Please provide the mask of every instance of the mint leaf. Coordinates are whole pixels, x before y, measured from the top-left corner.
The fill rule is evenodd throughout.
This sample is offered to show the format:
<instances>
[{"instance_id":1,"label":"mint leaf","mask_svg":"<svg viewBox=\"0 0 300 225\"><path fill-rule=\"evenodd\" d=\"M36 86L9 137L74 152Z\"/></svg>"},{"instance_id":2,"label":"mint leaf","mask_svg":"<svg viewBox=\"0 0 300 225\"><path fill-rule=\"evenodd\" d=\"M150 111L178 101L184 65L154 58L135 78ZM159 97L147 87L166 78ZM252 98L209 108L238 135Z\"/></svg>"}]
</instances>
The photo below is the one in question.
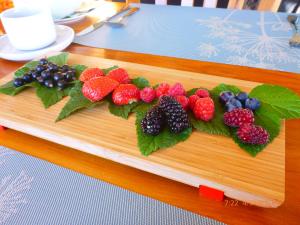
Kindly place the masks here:
<instances>
[{"instance_id":1,"label":"mint leaf","mask_svg":"<svg viewBox=\"0 0 300 225\"><path fill-rule=\"evenodd\" d=\"M48 61L53 63L59 66L62 66L66 64L67 62L68 57L68 53L64 52L58 55L54 56L52 56L47 58Z\"/></svg>"},{"instance_id":2,"label":"mint leaf","mask_svg":"<svg viewBox=\"0 0 300 225\"><path fill-rule=\"evenodd\" d=\"M56 88L48 88L39 84L37 84L36 89L36 93L42 102L45 108L48 108L53 105L60 101L60 100L68 94L68 92L64 90L59 90Z\"/></svg>"},{"instance_id":3,"label":"mint leaf","mask_svg":"<svg viewBox=\"0 0 300 225\"><path fill-rule=\"evenodd\" d=\"M81 74L87 67L88 66L82 65L73 65L72 68L74 68L76 72L76 77L79 78Z\"/></svg>"},{"instance_id":4,"label":"mint leaf","mask_svg":"<svg viewBox=\"0 0 300 225\"><path fill-rule=\"evenodd\" d=\"M138 146L142 154L147 156L153 152L159 149L163 148L167 148L175 145L179 142L184 141L190 136L192 132L192 128L189 128L178 134L171 133L167 127L158 135L156 136L147 135L143 133L142 129L140 124L146 113L153 105L154 104L142 104L138 106L137 106L134 111L136 112L136 127L138 143Z\"/></svg>"},{"instance_id":5,"label":"mint leaf","mask_svg":"<svg viewBox=\"0 0 300 225\"><path fill-rule=\"evenodd\" d=\"M110 67L105 69L102 69L102 70L106 76L110 71L111 71L115 69L119 68L119 67L115 65L115 66Z\"/></svg>"},{"instance_id":6,"label":"mint leaf","mask_svg":"<svg viewBox=\"0 0 300 225\"><path fill-rule=\"evenodd\" d=\"M284 119L289 119L300 118L300 98L297 94L290 90L286 88L274 85L263 84L254 88L249 95L251 97L257 98L262 104L261 108L263 108L272 114L276 114L279 118Z\"/></svg>"},{"instance_id":7,"label":"mint leaf","mask_svg":"<svg viewBox=\"0 0 300 225\"><path fill-rule=\"evenodd\" d=\"M132 111L132 110L139 104L135 102L130 104L126 105L119 106L114 104L113 102L109 101L109 108L108 106L110 113L111 113L116 116L123 117L121 118L128 119L129 115Z\"/></svg>"},{"instance_id":8,"label":"mint leaf","mask_svg":"<svg viewBox=\"0 0 300 225\"><path fill-rule=\"evenodd\" d=\"M150 84L148 80L142 77L138 77L136 78L131 80L134 85L135 85L140 89L142 89L146 87L150 87Z\"/></svg>"},{"instance_id":9,"label":"mint leaf","mask_svg":"<svg viewBox=\"0 0 300 225\"><path fill-rule=\"evenodd\" d=\"M83 84L81 82L77 81L74 86L69 92L70 98L69 100L63 108L60 113L56 120L56 122L57 122L68 117L69 116L73 113L81 109L86 108L91 108L95 106L100 103L96 103L92 102L86 98L84 96L82 93L82 86Z\"/></svg>"}]
</instances>

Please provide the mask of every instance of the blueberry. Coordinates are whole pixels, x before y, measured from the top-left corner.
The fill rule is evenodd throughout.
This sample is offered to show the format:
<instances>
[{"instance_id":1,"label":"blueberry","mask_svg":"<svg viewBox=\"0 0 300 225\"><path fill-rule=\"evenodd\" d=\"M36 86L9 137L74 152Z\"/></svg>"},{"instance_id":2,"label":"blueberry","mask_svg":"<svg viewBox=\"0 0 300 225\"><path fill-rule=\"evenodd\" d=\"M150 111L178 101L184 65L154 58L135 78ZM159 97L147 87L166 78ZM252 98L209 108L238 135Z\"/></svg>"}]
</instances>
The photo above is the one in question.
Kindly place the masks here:
<instances>
[{"instance_id":1,"label":"blueberry","mask_svg":"<svg viewBox=\"0 0 300 225\"><path fill-rule=\"evenodd\" d=\"M69 71L70 67L67 65L63 65L61 68L62 71L65 72Z\"/></svg>"},{"instance_id":2,"label":"blueberry","mask_svg":"<svg viewBox=\"0 0 300 225\"><path fill-rule=\"evenodd\" d=\"M41 72L45 70L47 68L43 65L37 65L35 69L37 72Z\"/></svg>"},{"instance_id":3,"label":"blueberry","mask_svg":"<svg viewBox=\"0 0 300 225\"><path fill-rule=\"evenodd\" d=\"M231 111L234 109L238 108L242 108L242 104L239 100L235 98L231 98L225 105L226 109L226 111L230 112Z\"/></svg>"},{"instance_id":4,"label":"blueberry","mask_svg":"<svg viewBox=\"0 0 300 225\"><path fill-rule=\"evenodd\" d=\"M45 80L50 78L51 76L51 72L48 70L44 70L46 71L41 72L41 76L42 76L44 80L45 78Z\"/></svg>"},{"instance_id":5,"label":"blueberry","mask_svg":"<svg viewBox=\"0 0 300 225\"><path fill-rule=\"evenodd\" d=\"M260 101L258 99L254 98L248 98L247 100L246 98L245 104L245 108L247 108L254 111L255 110L257 110L260 106Z\"/></svg>"},{"instance_id":6,"label":"blueberry","mask_svg":"<svg viewBox=\"0 0 300 225\"><path fill-rule=\"evenodd\" d=\"M53 88L54 87L54 83L52 79L48 79L44 81L44 85L49 88Z\"/></svg>"},{"instance_id":7,"label":"blueberry","mask_svg":"<svg viewBox=\"0 0 300 225\"><path fill-rule=\"evenodd\" d=\"M44 80L45 80L42 76L38 76L36 79L39 83L44 84Z\"/></svg>"},{"instance_id":8,"label":"blueberry","mask_svg":"<svg viewBox=\"0 0 300 225\"><path fill-rule=\"evenodd\" d=\"M63 80L59 80L57 83L57 87L60 89L62 89L66 88L67 84L67 82Z\"/></svg>"},{"instance_id":9,"label":"blueberry","mask_svg":"<svg viewBox=\"0 0 300 225\"><path fill-rule=\"evenodd\" d=\"M15 87L20 87L24 85L25 84L23 79L21 78L15 78L13 83Z\"/></svg>"},{"instance_id":10,"label":"blueberry","mask_svg":"<svg viewBox=\"0 0 300 225\"><path fill-rule=\"evenodd\" d=\"M241 92L236 95L236 99L237 99L242 103L244 104L247 98L248 98L248 94L244 92Z\"/></svg>"},{"instance_id":11,"label":"blueberry","mask_svg":"<svg viewBox=\"0 0 300 225\"><path fill-rule=\"evenodd\" d=\"M53 72L54 72L58 71L59 67L55 64L52 64L52 63L48 65L48 69Z\"/></svg>"},{"instance_id":12,"label":"blueberry","mask_svg":"<svg viewBox=\"0 0 300 225\"><path fill-rule=\"evenodd\" d=\"M33 80L32 75L29 73L25 74L23 77L23 81L26 83L31 83Z\"/></svg>"},{"instance_id":13,"label":"blueberry","mask_svg":"<svg viewBox=\"0 0 300 225\"><path fill-rule=\"evenodd\" d=\"M231 99L235 97L233 93L229 91L223 91L222 93L221 91L219 98L221 102L225 104L227 102Z\"/></svg>"},{"instance_id":14,"label":"blueberry","mask_svg":"<svg viewBox=\"0 0 300 225\"><path fill-rule=\"evenodd\" d=\"M39 64L42 65L46 65L48 62L46 58L42 58L41 60L40 58Z\"/></svg>"},{"instance_id":15,"label":"blueberry","mask_svg":"<svg viewBox=\"0 0 300 225\"><path fill-rule=\"evenodd\" d=\"M68 70L65 74L66 81L72 81L76 80L76 76L74 72L69 70L69 72Z\"/></svg>"},{"instance_id":16,"label":"blueberry","mask_svg":"<svg viewBox=\"0 0 300 225\"><path fill-rule=\"evenodd\" d=\"M64 78L61 72L57 72L55 74L54 72L53 78L55 82L56 80L56 82L63 79Z\"/></svg>"},{"instance_id":17,"label":"blueberry","mask_svg":"<svg viewBox=\"0 0 300 225\"><path fill-rule=\"evenodd\" d=\"M33 79L37 79L37 77L40 77L40 73L36 71L35 71L31 73L31 75Z\"/></svg>"}]
</instances>

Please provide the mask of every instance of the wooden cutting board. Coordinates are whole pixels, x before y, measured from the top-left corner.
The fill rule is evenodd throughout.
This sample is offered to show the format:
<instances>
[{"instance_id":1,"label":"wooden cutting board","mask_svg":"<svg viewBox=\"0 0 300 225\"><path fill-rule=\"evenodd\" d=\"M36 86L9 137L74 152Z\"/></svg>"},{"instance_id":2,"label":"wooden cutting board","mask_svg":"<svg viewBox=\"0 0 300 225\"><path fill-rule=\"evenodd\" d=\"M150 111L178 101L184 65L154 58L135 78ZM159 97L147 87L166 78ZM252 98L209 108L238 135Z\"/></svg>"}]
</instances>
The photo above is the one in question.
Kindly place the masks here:
<instances>
[{"instance_id":1,"label":"wooden cutting board","mask_svg":"<svg viewBox=\"0 0 300 225\"><path fill-rule=\"evenodd\" d=\"M194 132L188 140L171 148L159 150L147 157L141 155L137 146L137 142L135 126L135 116L133 115L127 120L111 115L108 110L106 105L100 105L93 109L83 110L58 123L53 122L68 99L67 98L46 110L34 93L34 89L29 89L14 97L0 94L0 124L7 127L60 144L121 163L196 187L203 185L224 191L225 196L263 207L277 207L284 201L285 185L285 127L283 123L280 135L262 152L255 157L251 157L248 153L241 149L229 138L198 132ZM248 92L260 83L249 82L233 79L224 78L203 74L168 69L105 59L69 54L69 64L82 64L92 67L106 68L115 65L125 68L132 77L142 76L150 80L152 84L163 82L174 83L180 81L188 89L199 86L211 89L221 83L225 83L235 85ZM13 73L4 77L0 82L1 85L12 79Z\"/></svg>"}]
</instances>

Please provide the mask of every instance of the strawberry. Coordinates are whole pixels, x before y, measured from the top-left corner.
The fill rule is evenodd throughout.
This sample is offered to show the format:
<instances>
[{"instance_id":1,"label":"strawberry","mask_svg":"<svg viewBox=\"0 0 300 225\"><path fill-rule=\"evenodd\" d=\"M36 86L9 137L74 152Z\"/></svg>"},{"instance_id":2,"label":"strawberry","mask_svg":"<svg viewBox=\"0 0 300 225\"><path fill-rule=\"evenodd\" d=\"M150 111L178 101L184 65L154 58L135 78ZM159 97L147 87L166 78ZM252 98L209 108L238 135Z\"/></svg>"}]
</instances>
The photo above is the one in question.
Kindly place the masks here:
<instances>
[{"instance_id":1,"label":"strawberry","mask_svg":"<svg viewBox=\"0 0 300 225\"><path fill-rule=\"evenodd\" d=\"M118 69L115 69L109 72L107 76L108 77L120 83L121 84L125 84L130 83L130 79L128 74L127 71L121 68L116 68Z\"/></svg>"},{"instance_id":2,"label":"strawberry","mask_svg":"<svg viewBox=\"0 0 300 225\"><path fill-rule=\"evenodd\" d=\"M184 96L186 93L182 84L180 83L176 83L169 89L168 94L171 96L175 96L173 97L180 96Z\"/></svg>"},{"instance_id":3,"label":"strawberry","mask_svg":"<svg viewBox=\"0 0 300 225\"><path fill-rule=\"evenodd\" d=\"M188 98L185 96L177 96L175 97L177 101L178 102L179 102L183 108L183 109L187 110L189 106L189 98Z\"/></svg>"},{"instance_id":4,"label":"strawberry","mask_svg":"<svg viewBox=\"0 0 300 225\"><path fill-rule=\"evenodd\" d=\"M112 97L113 102L117 105L123 105L132 104L130 103L136 102L140 100L140 91L135 85L131 84L120 84L114 91Z\"/></svg>"},{"instance_id":5,"label":"strawberry","mask_svg":"<svg viewBox=\"0 0 300 225\"><path fill-rule=\"evenodd\" d=\"M84 70L81 74L79 79L81 80L79 81L85 82L93 78L98 77L104 76L104 74L102 70L98 68L88 68Z\"/></svg>"},{"instance_id":6,"label":"strawberry","mask_svg":"<svg viewBox=\"0 0 300 225\"><path fill-rule=\"evenodd\" d=\"M199 98L199 96L195 95L191 95L189 98L189 106L192 111L194 107L196 103L196 102Z\"/></svg>"},{"instance_id":7,"label":"strawberry","mask_svg":"<svg viewBox=\"0 0 300 225\"><path fill-rule=\"evenodd\" d=\"M158 97L158 98L163 95L167 95L169 91L170 87L170 85L166 83L162 83L157 87L156 92L156 97Z\"/></svg>"},{"instance_id":8,"label":"strawberry","mask_svg":"<svg viewBox=\"0 0 300 225\"><path fill-rule=\"evenodd\" d=\"M200 120L206 121L206 122L212 119L213 118L215 109L213 100L209 97L205 97L207 98L199 98L196 102L193 109L193 112L196 118Z\"/></svg>"},{"instance_id":9,"label":"strawberry","mask_svg":"<svg viewBox=\"0 0 300 225\"><path fill-rule=\"evenodd\" d=\"M93 102L99 101L103 99L105 97L111 92L118 86L118 82L115 82L117 81L111 79L104 76L100 76L102 77L97 77L85 82L83 85L82 90L83 95L87 98Z\"/></svg>"}]
</instances>

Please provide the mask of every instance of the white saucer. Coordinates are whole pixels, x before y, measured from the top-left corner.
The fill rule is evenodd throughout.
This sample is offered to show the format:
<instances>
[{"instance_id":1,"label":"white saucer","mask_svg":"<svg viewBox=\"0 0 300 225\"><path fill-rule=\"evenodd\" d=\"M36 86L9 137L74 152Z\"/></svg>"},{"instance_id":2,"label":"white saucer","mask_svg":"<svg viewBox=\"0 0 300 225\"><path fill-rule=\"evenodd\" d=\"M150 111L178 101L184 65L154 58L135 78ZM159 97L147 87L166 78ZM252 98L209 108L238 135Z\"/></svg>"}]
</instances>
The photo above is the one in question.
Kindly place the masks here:
<instances>
[{"instance_id":1,"label":"white saucer","mask_svg":"<svg viewBox=\"0 0 300 225\"><path fill-rule=\"evenodd\" d=\"M26 61L34 59L44 55L50 52L56 52L61 51L67 47L71 44L74 38L74 30L71 28L67 26L61 25L56 25L57 38L56 41L47 47L40 49L32 51L23 51L15 49L10 43L8 39L7 35L0 37L0 58L1 58L13 61Z\"/></svg>"},{"instance_id":2,"label":"white saucer","mask_svg":"<svg viewBox=\"0 0 300 225\"><path fill-rule=\"evenodd\" d=\"M86 14L76 14L68 18L60 19L56 19L53 21L57 24L65 24L72 23L80 21L84 18L85 18Z\"/></svg>"}]
</instances>

